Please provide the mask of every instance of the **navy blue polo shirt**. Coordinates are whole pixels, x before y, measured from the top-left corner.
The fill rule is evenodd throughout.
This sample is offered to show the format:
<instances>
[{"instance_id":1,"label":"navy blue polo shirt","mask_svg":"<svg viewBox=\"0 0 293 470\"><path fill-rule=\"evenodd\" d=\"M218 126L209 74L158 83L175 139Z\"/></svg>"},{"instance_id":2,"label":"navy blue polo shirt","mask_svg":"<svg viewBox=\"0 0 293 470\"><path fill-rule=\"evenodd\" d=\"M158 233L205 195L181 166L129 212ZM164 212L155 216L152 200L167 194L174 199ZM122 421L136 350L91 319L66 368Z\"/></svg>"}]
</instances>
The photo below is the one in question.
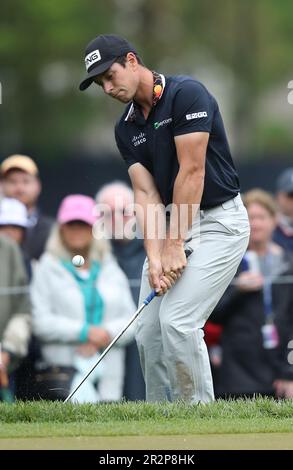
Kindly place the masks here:
<instances>
[{"instance_id":1,"label":"navy blue polo shirt","mask_svg":"<svg viewBox=\"0 0 293 470\"><path fill-rule=\"evenodd\" d=\"M179 168L174 137L180 135L196 132L206 132L210 133L207 149L206 158L204 188L200 208L205 209L216 206L236 196L239 192L239 180L232 159L222 119L217 102L201 82L187 76L177 76L165 77L154 72L154 83L159 85L161 92L159 98L154 100L153 106L146 120L136 102L130 103L115 127L115 135L118 148L128 167L137 162L141 163L152 175L164 205L172 204L174 182Z\"/></svg>"}]
</instances>

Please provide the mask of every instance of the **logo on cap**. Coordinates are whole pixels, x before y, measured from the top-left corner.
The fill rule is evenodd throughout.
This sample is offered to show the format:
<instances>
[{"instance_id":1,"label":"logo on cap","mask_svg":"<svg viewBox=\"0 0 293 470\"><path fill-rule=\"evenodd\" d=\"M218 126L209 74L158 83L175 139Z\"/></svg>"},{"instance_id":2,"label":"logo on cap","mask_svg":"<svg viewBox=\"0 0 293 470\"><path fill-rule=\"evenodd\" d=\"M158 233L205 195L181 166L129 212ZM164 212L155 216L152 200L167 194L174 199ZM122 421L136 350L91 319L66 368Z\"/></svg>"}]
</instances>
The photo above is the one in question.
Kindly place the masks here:
<instances>
[{"instance_id":1,"label":"logo on cap","mask_svg":"<svg viewBox=\"0 0 293 470\"><path fill-rule=\"evenodd\" d=\"M101 60L101 55L99 49L97 49L88 54L85 58L85 62L86 70L88 71L89 68L95 63Z\"/></svg>"}]
</instances>

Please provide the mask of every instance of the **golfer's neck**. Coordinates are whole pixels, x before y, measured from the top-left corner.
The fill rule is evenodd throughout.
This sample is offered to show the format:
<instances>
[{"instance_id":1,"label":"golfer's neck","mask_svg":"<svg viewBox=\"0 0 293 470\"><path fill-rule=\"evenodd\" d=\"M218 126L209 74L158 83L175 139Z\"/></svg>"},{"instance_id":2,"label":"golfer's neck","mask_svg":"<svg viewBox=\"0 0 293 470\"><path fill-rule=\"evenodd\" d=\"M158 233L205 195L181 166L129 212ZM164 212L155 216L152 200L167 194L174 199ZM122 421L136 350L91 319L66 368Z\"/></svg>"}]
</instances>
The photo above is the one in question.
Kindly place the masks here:
<instances>
[{"instance_id":1,"label":"golfer's neck","mask_svg":"<svg viewBox=\"0 0 293 470\"><path fill-rule=\"evenodd\" d=\"M141 67L140 80L138 88L134 98L136 102L141 108L146 119L152 107L153 99L153 76L152 72L144 67Z\"/></svg>"}]
</instances>

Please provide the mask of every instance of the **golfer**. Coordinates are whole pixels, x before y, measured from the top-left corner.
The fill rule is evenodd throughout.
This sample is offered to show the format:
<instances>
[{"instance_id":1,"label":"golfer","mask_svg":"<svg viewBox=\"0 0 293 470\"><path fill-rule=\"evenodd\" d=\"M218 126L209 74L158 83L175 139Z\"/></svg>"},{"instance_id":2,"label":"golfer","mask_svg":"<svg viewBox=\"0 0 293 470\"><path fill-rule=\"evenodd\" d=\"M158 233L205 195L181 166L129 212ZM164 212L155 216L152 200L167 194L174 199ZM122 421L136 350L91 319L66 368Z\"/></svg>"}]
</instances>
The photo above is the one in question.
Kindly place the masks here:
<instances>
[{"instance_id":1,"label":"golfer","mask_svg":"<svg viewBox=\"0 0 293 470\"><path fill-rule=\"evenodd\" d=\"M203 330L206 321L232 279L247 247L249 235L249 225L246 211L239 194L239 180L231 156L223 123L217 102L202 83L189 76L165 76L147 68L132 45L123 38L112 34L98 36L87 45L85 53L86 76L80 85L80 90L84 90L93 82L112 98L126 104L126 108L115 128L117 146L127 165L135 196L138 218L144 234L144 240L147 257L143 269L140 296L140 302L149 294L150 288L156 288L158 295L138 320L136 337L146 386L146 397L148 401L158 401L182 399L192 403L209 402L214 399L213 384ZM187 263L184 251L186 239L194 251ZM161 232L165 222L166 230Z\"/></svg>"}]
</instances>

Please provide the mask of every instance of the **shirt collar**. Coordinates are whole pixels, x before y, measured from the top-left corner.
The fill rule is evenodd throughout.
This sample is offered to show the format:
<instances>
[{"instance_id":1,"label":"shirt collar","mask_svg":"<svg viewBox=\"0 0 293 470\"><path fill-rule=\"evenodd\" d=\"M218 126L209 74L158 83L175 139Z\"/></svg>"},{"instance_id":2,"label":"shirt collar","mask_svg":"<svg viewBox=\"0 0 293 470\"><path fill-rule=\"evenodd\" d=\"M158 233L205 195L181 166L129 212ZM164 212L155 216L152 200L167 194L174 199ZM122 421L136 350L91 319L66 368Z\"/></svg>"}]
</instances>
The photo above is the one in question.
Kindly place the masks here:
<instances>
[{"instance_id":1,"label":"shirt collar","mask_svg":"<svg viewBox=\"0 0 293 470\"><path fill-rule=\"evenodd\" d=\"M154 71L152 71L153 77L153 90L152 107L155 107L162 96L164 91L166 82L164 74L160 74ZM135 120L136 118L136 108L139 106L133 101L125 118L125 121L129 121L131 122Z\"/></svg>"}]
</instances>

